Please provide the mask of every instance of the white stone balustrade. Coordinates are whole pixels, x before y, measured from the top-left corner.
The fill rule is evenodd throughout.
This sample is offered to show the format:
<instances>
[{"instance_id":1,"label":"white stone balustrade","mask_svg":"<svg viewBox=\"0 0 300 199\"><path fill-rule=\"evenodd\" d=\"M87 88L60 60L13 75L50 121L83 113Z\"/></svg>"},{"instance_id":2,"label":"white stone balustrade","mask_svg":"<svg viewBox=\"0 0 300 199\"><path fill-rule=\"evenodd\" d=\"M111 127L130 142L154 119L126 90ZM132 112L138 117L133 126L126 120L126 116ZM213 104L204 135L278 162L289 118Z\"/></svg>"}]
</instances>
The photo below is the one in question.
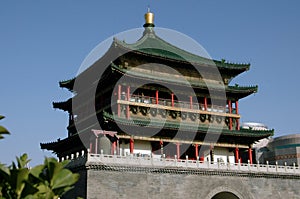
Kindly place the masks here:
<instances>
[{"instance_id":1,"label":"white stone balustrade","mask_svg":"<svg viewBox=\"0 0 300 199\"><path fill-rule=\"evenodd\" d=\"M174 167L200 169L209 169L216 170L233 171L256 172L268 173L272 173L295 174L300 175L300 168L294 164L293 166L287 166L286 164L282 166L277 164L276 165L262 164L238 163L225 163L217 162L219 163L203 162L198 160L181 159L173 158L175 159L167 158L137 157L132 155L126 156L115 155L93 154L89 153L87 159L87 163L98 164L107 164L129 166L136 166L159 167Z\"/></svg>"}]
</instances>

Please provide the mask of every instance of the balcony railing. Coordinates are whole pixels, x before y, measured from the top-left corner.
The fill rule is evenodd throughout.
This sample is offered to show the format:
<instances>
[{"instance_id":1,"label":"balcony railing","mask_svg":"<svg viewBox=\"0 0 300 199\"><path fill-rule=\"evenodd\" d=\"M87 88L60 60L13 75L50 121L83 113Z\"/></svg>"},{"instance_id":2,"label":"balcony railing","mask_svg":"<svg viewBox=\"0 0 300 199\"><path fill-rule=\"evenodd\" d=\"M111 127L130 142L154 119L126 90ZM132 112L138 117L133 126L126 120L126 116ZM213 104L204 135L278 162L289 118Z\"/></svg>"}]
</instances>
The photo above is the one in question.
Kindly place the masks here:
<instances>
[{"instance_id":1,"label":"balcony railing","mask_svg":"<svg viewBox=\"0 0 300 199\"><path fill-rule=\"evenodd\" d=\"M162 158L146 157L139 157L131 155L124 156L116 155L94 154L91 153L85 154L82 153L82 156L77 156L72 155L67 159L71 159L74 165L77 165L78 161L82 162L82 157L88 157L84 160L91 164L108 164L118 166L133 166L156 167L163 167L184 168L201 169L205 169L225 171L233 171L265 173L282 174L289 174L300 175L300 168L294 164L292 166L282 165L257 164L243 163L232 163L216 162L193 160L189 160L187 157L186 159L168 158L160 157Z\"/></svg>"},{"instance_id":2,"label":"balcony railing","mask_svg":"<svg viewBox=\"0 0 300 199\"><path fill-rule=\"evenodd\" d=\"M205 108L205 104L201 103L190 102L184 101L175 100L160 98L156 99L155 97L136 95L131 95L129 100L128 101L124 93L119 101L118 99L118 103L131 105L136 106L140 106L152 108L160 108L177 111L190 112L200 113L207 114L216 115L235 118L240 118L240 115L235 113L236 112L234 108L232 109L232 113L229 113L229 109L227 107L215 105L207 105Z\"/></svg>"}]
</instances>

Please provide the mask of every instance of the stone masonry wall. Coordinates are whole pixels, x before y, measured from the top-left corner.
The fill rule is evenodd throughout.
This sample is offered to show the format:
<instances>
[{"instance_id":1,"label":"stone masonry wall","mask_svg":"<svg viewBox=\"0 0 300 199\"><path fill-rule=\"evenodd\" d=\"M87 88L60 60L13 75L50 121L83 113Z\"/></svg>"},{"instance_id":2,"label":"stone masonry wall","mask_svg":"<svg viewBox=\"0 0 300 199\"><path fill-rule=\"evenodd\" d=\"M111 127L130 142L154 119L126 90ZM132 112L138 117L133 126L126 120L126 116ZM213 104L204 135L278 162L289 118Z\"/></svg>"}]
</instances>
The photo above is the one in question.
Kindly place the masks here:
<instances>
[{"instance_id":1,"label":"stone masonry wall","mask_svg":"<svg viewBox=\"0 0 300 199\"><path fill-rule=\"evenodd\" d=\"M103 166L99 167L92 167L87 170L87 199L114 198L130 199L137 198L147 198L151 199L162 198L190 198L210 199L216 194L224 191L232 193L242 199L270 198L274 199L278 198L300 198L300 176L251 173L243 173L211 171L199 171L187 169L166 169L122 167L116 167Z\"/></svg>"}]
</instances>

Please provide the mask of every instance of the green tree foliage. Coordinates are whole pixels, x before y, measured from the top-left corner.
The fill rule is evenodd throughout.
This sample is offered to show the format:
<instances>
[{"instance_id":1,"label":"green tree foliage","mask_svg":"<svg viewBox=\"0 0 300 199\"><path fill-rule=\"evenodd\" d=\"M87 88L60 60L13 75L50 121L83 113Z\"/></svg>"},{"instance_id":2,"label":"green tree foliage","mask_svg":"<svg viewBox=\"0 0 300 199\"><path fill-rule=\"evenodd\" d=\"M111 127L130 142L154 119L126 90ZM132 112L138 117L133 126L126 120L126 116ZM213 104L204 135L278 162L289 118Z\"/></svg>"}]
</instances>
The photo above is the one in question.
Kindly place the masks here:
<instances>
[{"instance_id":1,"label":"green tree foliage","mask_svg":"<svg viewBox=\"0 0 300 199\"><path fill-rule=\"evenodd\" d=\"M37 199L41 198L46 199L57 199L72 188L79 178L79 174L74 174L69 170L65 168L69 161L59 162L54 158L45 158L44 164L38 165L30 169L26 166L30 160L28 160L27 154L23 154L21 157L17 157L16 163L13 162L11 166L7 167L4 165L0 165L0 198L3 199Z\"/></svg>"},{"instance_id":2,"label":"green tree foliage","mask_svg":"<svg viewBox=\"0 0 300 199\"><path fill-rule=\"evenodd\" d=\"M73 185L77 182L79 178L79 174L74 174L69 170L65 168L69 161L59 162L54 158L45 158L44 164L38 165L32 168L28 168L29 159L26 153L21 156L16 158L16 162L12 162L12 165L8 166L0 163L0 199L57 199L72 188ZM3 139L3 134L10 134L4 127L0 126L0 139ZM4 117L0 115L0 120L4 118Z\"/></svg>"},{"instance_id":3,"label":"green tree foliage","mask_svg":"<svg viewBox=\"0 0 300 199\"><path fill-rule=\"evenodd\" d=\"M5 138L1 135L5 134L9 134L9 131L4 127L0 125L0 139L1 139ZM0 120L4 119L5 117L1 115L0 116Z\"/></svg>"}]
</instances>

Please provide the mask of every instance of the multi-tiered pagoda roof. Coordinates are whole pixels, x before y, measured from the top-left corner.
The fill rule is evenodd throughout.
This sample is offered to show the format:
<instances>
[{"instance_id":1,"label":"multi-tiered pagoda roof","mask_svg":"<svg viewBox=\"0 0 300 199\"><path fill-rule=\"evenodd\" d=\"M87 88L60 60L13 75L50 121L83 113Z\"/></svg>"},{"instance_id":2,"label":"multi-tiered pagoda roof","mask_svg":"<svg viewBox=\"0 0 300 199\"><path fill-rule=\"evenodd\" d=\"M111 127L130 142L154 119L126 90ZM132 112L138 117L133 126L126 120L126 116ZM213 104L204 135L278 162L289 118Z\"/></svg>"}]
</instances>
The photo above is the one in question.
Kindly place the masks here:
<instances>
[{"instance_id":1,"label":"multi-tiered pagoda roof","mask_svg":"<svg viewBox=\"0 0 300 199\"><path fill-rule=\"evenodd\" d=\"M263 130L241 129L238 101L243 98L257 92L258 86L248 86L230 85L231 79L250 69L250 64L241 64L229 63L224 60L214 60L194 54L173 45L159 37L155 32L153 21L146 21L144 33L139 40L131 44L119 40L115 38L107 52L86 70L73 79L59 82L60 87L66 88L74 93L74 97L62 102L54 102L53 107L67 111L70 115L68 128L69 134L67 138L54 142L41 144L42 148L54 151L60 156L80 150L90 144L90 137L95 135L91 130L100 126L105 131L114 131L119 140L131 141L132 139L151 142L152 146L156 147L155 142L186 143L208 146L249 148L256 141L273 135L273 130ZM143 128L149 131L164 127L157 134L153 135L126 132L123 127L127 129ZM174 138L178 128L185 133L196 132L194 140L187 140L185 136ZM207 134L219 136L217 142L213 143L204 139ZM224 92L225 99L217 95L214 100L210 95L211 89L215 92ZM176 73L159 66L165 65L179 72L184 78L178 78ZM96 115L98 124L90 120L92 114ZM122 77L126 77L126 82L118 83ZM187 87L191 87L195 95L188 91ZM84 135L81 141L86 143L80 144L80 135ZM198 72L205 71L205 78ZM103 73L99 78L99 72L105 68ZM170 90L167 86L173 86L174 90ZM216 99L218 106L212 105ZM187 99L180 102L179 98ZM146 67L139 68L140 64ZM113 139L108 136L113 144ZM174 96L175 92L180 96Z\"/></svg>"}]
</instances>

